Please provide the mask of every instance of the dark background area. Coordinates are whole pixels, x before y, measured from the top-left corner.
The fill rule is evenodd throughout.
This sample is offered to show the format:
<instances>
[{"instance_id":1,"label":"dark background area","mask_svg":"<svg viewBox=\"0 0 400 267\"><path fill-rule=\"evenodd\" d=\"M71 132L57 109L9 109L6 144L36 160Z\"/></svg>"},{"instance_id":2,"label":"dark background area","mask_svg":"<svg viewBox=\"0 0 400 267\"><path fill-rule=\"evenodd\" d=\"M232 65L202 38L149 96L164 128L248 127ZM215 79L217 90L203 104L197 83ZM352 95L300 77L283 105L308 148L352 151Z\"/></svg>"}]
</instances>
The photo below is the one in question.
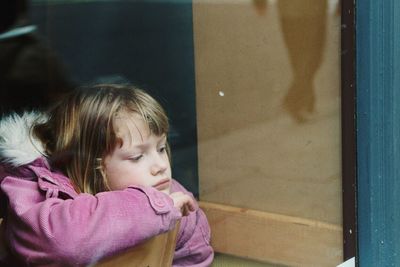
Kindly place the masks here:
<instances>
[{"instance_id":1,"label":"dark background area","mask_svg":"<svg viewBox=\"0 0 400 267\"><path fill-rule=\"evenodd\" d=\"M162 103L170 118L171 128L169 139L172 150L173 176L198 197L197 141L195 95L194 56L192 18L192 6L191 1L177 2L123 1L59 2L44 2L36 1L30 5L30 18L33 24L37 25L39 34L58 55L63 62L74 83L79 85L97 82L128 82L136 85L146 90Z\"/></svg>"}]
</instances>

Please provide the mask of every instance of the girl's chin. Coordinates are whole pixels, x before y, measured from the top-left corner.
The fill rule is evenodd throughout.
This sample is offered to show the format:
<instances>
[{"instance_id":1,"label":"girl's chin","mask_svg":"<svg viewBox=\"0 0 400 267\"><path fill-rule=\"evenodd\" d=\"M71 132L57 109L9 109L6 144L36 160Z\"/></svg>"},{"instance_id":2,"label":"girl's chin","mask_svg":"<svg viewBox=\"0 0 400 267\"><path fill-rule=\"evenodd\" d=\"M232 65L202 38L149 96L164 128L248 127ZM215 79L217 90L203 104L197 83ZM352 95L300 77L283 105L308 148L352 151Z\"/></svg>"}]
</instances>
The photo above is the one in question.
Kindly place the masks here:
<instances>
[{"instance_id":1,"label":"girl's chin","mask_svg":"<svg viewBox=\"0 0 400 267\"><path fill-rule=\"evenodd\" d=\"M170 195L170 188L167 188L159 191L162 192L168 195Z\"/></svg>"}]
</instances>

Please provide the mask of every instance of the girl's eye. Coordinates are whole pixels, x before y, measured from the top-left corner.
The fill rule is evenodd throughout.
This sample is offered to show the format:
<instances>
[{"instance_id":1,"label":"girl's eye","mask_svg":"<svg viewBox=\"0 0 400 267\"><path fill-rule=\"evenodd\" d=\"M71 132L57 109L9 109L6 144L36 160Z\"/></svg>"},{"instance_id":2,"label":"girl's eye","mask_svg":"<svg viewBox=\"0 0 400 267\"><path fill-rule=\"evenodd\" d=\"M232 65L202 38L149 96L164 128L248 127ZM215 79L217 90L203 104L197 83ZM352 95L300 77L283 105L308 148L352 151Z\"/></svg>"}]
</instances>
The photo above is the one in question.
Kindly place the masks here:
<instances>
[{"instance_id":1,"label":"girl's eye","mask_svg":"<svg viewBox=\"0 0 400 267\"><path fill-rule=\"evenodd\" d=\"M159 152L162 153L166 152L166 146L165 145L159 148Z\"/></svg>"},{"instance_id":2,"label":"girl's eye","mask_svg":"<svg viewBox=\"0 0 400 267\"><path fill-rule=\"evenodd\" d=\"M143 156L144 155L137 155L139 156L131 157L130 160L136 162L140 160Z\"/></svg>"}]
</instances>

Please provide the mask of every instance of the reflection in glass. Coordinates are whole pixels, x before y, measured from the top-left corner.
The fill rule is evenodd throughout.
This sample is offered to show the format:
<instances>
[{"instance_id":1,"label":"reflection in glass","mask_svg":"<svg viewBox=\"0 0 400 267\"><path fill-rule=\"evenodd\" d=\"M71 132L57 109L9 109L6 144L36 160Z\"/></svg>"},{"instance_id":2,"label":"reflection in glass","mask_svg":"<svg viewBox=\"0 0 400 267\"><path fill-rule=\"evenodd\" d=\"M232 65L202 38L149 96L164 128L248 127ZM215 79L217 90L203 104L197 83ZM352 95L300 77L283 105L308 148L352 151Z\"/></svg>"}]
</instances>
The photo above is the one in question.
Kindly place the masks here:
<instances>
[{"instance_id":1,"label":"reflection in glass","mask_svg":"<svg viewBox=\"0 0 400 267\"><path fill-rule=\"evenodd\" d=\"M214 241L221 244L220 251L262 261L280 263L291 266L334 266L340 262L342 254L340 136L340 96L339 53L340 17L337 13L338 1L308 0L253 1L195 2L193 9L195 50L200 195L200 199L205 202L214 228ZM242 253L236 249L237 242L245 242L241 249L252 248ZM298 225L308 225L304 229Z\"/></svg>"},{"instance_id":2,"label":"reflection in glass","mask_svg":"<svg viewBox=\"0 0 400 267\"><path fill-rule=\"evenodd\" d=\"M293 72L293 79L284 100L284 106L296 121L300 122L304 122L309 114L315 112L316 100L314 81L316 73L322 63L323 50L325 42L326 30L327 8L327 2L323 0L304 0L300 1L280 0L278 6L282 31L287 48Z\"/></svg>"}]
</instances>

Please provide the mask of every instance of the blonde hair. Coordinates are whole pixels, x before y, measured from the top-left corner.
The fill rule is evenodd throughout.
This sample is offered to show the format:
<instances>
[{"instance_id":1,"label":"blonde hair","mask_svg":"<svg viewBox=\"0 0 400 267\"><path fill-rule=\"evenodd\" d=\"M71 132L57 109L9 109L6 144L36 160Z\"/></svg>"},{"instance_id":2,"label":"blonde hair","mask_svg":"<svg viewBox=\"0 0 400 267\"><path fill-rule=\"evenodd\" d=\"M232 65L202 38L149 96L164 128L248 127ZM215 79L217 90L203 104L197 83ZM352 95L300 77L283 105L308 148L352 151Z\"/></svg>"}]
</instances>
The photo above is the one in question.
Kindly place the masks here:
<instances>
[{"instance_id":1,"label":"blonde hair","mask_svg":"<svg viewBox=\"0 0 400 267\"><path fill-rule=\"evenodd\" d=\"M48 111L49 120L44 123L38 124L32 129L34 133L43 143L52 166L64 172L72 181L78 191L93 194L109 190L106 178L103 171L102 161L106 155L112 152L117 145L122 145L120 137L116 134L115 120L118 115L136 113L141 117L148 127L151 133L160 136L168 133L169 127L167 115L160 104L146 92L133 86L105 84L95 85L95 86L79 88ZM167 151L169 156L169 149L167 145Z\"/></svg>"}]
</instances>

